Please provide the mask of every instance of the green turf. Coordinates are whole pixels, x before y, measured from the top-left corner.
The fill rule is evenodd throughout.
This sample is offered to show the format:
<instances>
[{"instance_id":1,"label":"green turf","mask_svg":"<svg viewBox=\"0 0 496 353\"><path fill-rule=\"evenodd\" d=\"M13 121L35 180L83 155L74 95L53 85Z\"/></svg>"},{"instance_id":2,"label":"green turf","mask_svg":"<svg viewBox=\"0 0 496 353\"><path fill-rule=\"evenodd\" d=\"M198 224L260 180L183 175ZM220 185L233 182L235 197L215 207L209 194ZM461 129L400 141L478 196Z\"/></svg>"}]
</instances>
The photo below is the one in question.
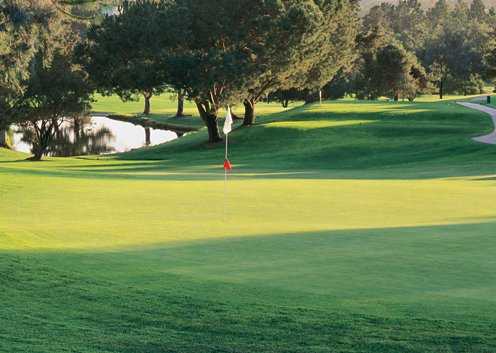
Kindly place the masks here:
<instances>
[{"instance_id":1,"label":"green turf","mask_svg":"<svg viewBox=\"0 0 496 353\"><path fill-rule=\"evenodd\" d=\"M193 102L185 101L184 112L186 116L182 117L175 117L177 109L177 97L166 93L162 95L151 98L151 114L147 117L158 122L174 125L198 128L205 126L199 117L197 109ZM144 106L143 99L139 99L139 97L135 100L124 102L117 96L103 96L96 94L93 96L92 110L95 114L102 113L127 117L138 116L142 115ZM257 114L266 115L272 113L280 112L286 110L278 103L266 103L262 102L257 105ZM242 106L236 106L232 110L240 116L244 115ZM290 107L293 107L301 103L292 103ZM220 111L222 117L225 111Z\"/></svg>"},{"instance_id":2,"label":"green turf","mask_svg":"<svg viewBox=\"0 0 496 353\"><path fill-rule=\"evenodd\" d=\"M492 130L489 117L451 103L377 103L344 101L301 107L288 112L262 116L255 127L236 129L231 136L234 171L226 185L221 167L224 146L207 146L204 131L193 133L172 143L109 157L53 159L39 163L18 161L22 156L0 149L0 301L0 352L433 352L494 352L496 348L496 236L496 147L476 143L470 138Z\"/></svg>"}]
</instances>

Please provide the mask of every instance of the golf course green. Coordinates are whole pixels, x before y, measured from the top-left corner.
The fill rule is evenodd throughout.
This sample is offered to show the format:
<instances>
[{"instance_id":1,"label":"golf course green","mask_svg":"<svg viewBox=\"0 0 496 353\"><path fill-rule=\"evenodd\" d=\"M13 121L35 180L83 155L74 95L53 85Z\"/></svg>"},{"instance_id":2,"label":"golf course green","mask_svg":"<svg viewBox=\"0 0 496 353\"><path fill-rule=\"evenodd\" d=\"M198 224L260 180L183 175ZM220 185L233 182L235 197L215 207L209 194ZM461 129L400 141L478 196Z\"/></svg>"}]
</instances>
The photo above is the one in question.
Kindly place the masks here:
<instances>
[{"instance_id":1,"label":"golf course green","mask_svg":"<svg viewBox=\"0 0 496 353\"><path fill-rule=\"evenodd\" d=\"M496 146L477 143L471 137L487 134L494 129L490 117L448 101L440 102L428 99L416 103L343 100L303 106L284 111L273 104L261 105L256 126L236 128L230 136L230 157L235 169L226 179L222 168L224 145L208 145L204 129L166 144L115 155L72 158L49 158L38 163L24 160L29 156L0 148L0 352L156 353L175 352L483 352L496 353ZM116 112L120 107L96 102L95 111ZM167 102L157 111L168 115Z\"/></svg>"}]
</instances>

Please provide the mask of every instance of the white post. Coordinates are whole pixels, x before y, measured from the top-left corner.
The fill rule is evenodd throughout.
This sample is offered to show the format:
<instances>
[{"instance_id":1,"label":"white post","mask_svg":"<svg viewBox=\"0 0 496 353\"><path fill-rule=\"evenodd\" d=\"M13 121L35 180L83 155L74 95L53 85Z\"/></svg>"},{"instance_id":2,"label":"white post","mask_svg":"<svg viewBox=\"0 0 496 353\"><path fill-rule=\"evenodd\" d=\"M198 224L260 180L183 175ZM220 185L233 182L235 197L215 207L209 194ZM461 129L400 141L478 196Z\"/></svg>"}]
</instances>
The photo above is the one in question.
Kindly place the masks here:
<instances>
[{"instance_id":1,"label":"white post","mask_svg":"<svg viewBox=\"0 0 496 353\"><path fill-rule=\"evenodd\" d=\"M228 158L228 135L230 134L226 134L225 137L226 141L225 146L225 160L229 159Z\"/></svg>"},{"instance_id":2,"label":"white post","mask_svg":"<svg viewBox=\"0 0 496 353\"><path fill-rule=\"evenodd\" d=\"M322 90L319 90L319 104L322 104Z\"/></svg>"},{"instance_id":3,"label":"white post","mask_svg":"<svg viewBox=\"0 0 496 353\"><path fill-rule=\"evenodd\" d=\"M225 223L227 219L227 214L228 194L227 186L228 176L228 172L226 168L224 166L224 193L223 222ZM225 146L225 162L227 161L228 157L228 135L230 134L225 134L225 141L226 139Z\"/></svg>"}]
</instances>

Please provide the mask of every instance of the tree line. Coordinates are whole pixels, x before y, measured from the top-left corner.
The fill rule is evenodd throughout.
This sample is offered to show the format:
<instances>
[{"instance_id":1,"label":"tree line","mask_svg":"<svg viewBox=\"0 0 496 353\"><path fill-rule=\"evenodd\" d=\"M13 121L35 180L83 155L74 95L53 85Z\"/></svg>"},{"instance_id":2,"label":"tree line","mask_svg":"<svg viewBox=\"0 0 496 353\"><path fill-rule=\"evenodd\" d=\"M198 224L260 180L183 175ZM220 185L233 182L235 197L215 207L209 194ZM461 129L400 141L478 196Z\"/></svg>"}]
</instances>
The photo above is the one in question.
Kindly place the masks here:
<instances>
[{"instance_id":1,"label":"tree line","mask_svg":"<svg viewBox=\"0 0 496 353\"><path fill-rule=\"evenodd\" d=\"M257 103L267 97L287 105L290 100L316 101L321 91L327 99L351 95L363 99L376 99L383 96L396 100L403 99L414 100L418 94L438 92L441 98L447 93L479 93L496 72L493 37L496 21L496 10L485 8L481 0L474 0L470 7L462 1L451 7L445 0L438 0L433 8L426 10L415 0L401 0L395 5L385 3L374 7L361 19L358 0L223 0L209 1L187 0L146 0L124 1L103 16L98 2L93 2L88 9L79 4L76 12L69 3L52 0L2 0L0 7L0 131L15 122L31 130L34 158L39 159L49 152L50 142L56 135L63 118L83 115L90 109L92 93L96 91L104 95L116 94L126 101L142 95L145 103L144 114L152 112L153 97L166 91L175 92L178 98L178 117L183 114L184 99L194 102L207 129L209 142L214 143L222 139L218 126L219 110L228 105L244 106L243 126L255 124Z\"/></svg>"},{"instance_id":2,"label":"tree line","mask_svg":"<svg viewBox=\"0 0 496 353\"><path fill-rule=\"evenodd\" d=\"M412 101L420 94L438 94L441 100L447 94L463 95L484 93L485 86L493 80L496 74L495 49L496 9L486 8L482 0L473 0L470 4L460 1L453 5L445 0L439 0L430 8L423 8L419 0L400 0L397 4L385 3L375 6L362 18L359 32L355 42L356 57L349 66L343 68L323 87L324 95L331 100L349 95L362 99L374 99L385 96L395 100L406 99ZM287 104L291 100L308 100L308 92L294 90L275 92L272 98Z\"/></svg>"}]
</instances>

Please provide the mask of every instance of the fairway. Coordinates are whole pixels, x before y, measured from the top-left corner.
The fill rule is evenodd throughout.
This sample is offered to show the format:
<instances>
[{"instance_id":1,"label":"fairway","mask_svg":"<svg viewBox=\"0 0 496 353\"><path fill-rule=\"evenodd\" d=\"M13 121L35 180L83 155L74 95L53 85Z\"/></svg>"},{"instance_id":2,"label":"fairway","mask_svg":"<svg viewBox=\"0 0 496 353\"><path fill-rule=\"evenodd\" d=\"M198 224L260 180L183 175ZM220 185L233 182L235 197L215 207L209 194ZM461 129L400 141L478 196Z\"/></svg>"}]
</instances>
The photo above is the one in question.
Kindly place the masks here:
<instances>
[{"instance_id":1,"label":"fairway","mask_svg":"<svg viewBox=\"0 0 496 353\"><path fill-rule=\"evenodd\" d=\"M226 183L222 169L223 145L208 146L204 128L172 142L119 155L73 158L50 158L41 162L24 161L27 156L0 148L0 352L79 352L83 353L226 352L496 352L496 328L496 147L471 140L494 130L488 115L459 106L452 101L439 102L429 99L417 103L397 103L344 100L301 106L285 111L273 105L262 105L256 125L236 128L230 136L233 170ZM162 114L169 113L164 102Z\"/></svg>"}]
</instances>

